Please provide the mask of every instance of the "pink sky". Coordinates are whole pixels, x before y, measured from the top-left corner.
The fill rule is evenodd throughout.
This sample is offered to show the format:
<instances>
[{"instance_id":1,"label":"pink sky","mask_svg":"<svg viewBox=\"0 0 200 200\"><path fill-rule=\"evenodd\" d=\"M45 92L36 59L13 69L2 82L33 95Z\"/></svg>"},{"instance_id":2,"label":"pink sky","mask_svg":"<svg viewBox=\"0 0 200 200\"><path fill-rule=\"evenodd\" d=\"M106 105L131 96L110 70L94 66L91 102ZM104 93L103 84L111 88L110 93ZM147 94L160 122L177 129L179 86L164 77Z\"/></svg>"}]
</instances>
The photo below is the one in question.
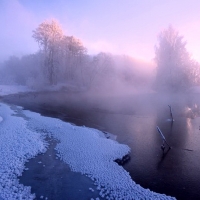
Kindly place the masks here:
<instances>
[{"instance_id":1,"label":"pink sky","mask_svg":"<svg viewBox=\"0 0 200 200\"><path fill-rule=\"evenodd\" d=\"M157 36L162 29L167 28L170 24L174 26L184 38L187 42L187 48L194 58L200 62L200 0L188 0L184 1L180 0L142 0L108 0L95 0L97 1L87 0L83 1L79 0L72 1L68 0L59 0L55 1L47 0L36 0L32 1L22 0L2 0L0 3L0 24L2 28L0 39L1 47L1 52L0 59L13 54L20 55L36 52L38 48L32 37L32 30L36 28L38 24L47 19L54 18L58 20L62 26L66 35L73 35L81 40L87 48L89 53L96 53L103 51L120 54L126 54L149 61L153 59L154 55L154 47L157 41Z\"/></svg>"}]
</instances>

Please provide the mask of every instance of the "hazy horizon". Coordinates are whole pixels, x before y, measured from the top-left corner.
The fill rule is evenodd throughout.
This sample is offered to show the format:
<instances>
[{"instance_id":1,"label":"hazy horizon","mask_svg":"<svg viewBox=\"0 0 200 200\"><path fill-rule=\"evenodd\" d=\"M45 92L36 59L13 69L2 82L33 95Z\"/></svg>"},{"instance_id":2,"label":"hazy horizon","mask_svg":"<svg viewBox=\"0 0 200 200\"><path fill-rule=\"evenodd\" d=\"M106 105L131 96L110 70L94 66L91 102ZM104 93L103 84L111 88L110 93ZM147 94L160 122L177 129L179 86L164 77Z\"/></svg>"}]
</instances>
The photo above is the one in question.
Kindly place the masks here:
<instances>
[{"instance_id":1,"label":"hazy horizon","mask_svg":"<svg viewBox=\"0 0 200 200\"><path fill-rule=\"evenodd\" d=\"M62 0L54 1L49 1L45 0L41 1L9 0L10 1L2 0L0 3L0 24L3 28L0 36L1 50L0 60L5 59L12 55L21 56L27 54L34 53L38 50L38 46L32 37L32 31L41 23L45 20L54 18L59 21L66 35L72 35L80 39L88 50L88 54L95 54L102 51L117 54L125 54L141 60L152 61L155 55L154 48L157 42L157 37L160 31L172 24L184 38L187 43L187 49L194 59L200 62L200 57L198 52L200 52L200 39L199 41L200 29L199 12L200 2L196 0L188 1L183 2L179 0L175 2L171 0L167 1L151 0L153 1L137 1L127 0L123 2L119 0L104 1L66 1Z\"/></svg>"}]
</instances>

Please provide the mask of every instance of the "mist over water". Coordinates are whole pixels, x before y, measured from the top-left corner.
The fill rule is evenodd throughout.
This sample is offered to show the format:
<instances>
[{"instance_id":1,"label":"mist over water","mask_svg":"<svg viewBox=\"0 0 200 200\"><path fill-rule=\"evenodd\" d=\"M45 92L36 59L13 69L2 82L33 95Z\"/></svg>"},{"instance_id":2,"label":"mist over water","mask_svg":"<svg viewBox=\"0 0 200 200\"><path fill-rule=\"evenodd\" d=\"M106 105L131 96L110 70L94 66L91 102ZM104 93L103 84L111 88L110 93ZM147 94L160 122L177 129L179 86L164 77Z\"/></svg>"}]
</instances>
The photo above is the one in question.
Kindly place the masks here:
<instances>
[{"instance_id":1,"label":"mist over water","mask_svg":"<svg viewBox=\"0 0 200 200\"><path fill-rule=\"evenodd\" d=\"M117 135L117 141L128 145L131 149L131 160L123 166L130 174L134 181L139 184L154 191L174 196L180 199L198 199L200 195L194 191L198 191L199 184L198 183L200 171L198 165L200 147L199 146L200 139L199 130L200 123L199 94L185 93L176 93L160 94L153 92L120 92L97 93L75 92L67 91L69 92L59 92L33 93L25 94L20 97L16 95L4 97L4 101L22 106L26 109L38 112L48 116L57 117L61 119L78 125L91 127ZM167 145L164 154L161 149L162 141L160 134L156 131L156 126L159 126L171 148L168 152ZM170 119L170 111L168 105L172 107L173 116L175 121L173 123Z\"/></svg>"},{"instance_id":2,"label":"mist over water","mask_svg":"<svg viewBox=\"0 0 200 200\"><path fill-rule=\"evenodd\" d=\"M8 86L24 86L33 92L22 93L0 97L4 102L18 105L46 116L57 117L64 121L70 122L80 126L92 127L116 135L117 141L128 145L131 149L131 160L123 166L130 174L134 181L144 187L157 192L177 197L177 199L200 199L198 191L200 175L199 162L200 144L200 95L199 91L200 79L200 64L195 61L188 50L183 36L171 25L160 31L160 26L156 46L151 50L155 52L151 61L147 61L126 55L119 55L107 52L108 46L107 42L102 52L90 54L87 45L75 36L68 34L57 20L46 20L37 24L35 20L15 1L16 11L24 12L17 21L21 21L22 17L27 16L27 24L31 25L32 32L26 32L26 48L38 46L38 50L31 54L27 53L19 56L20 53L13 54L0 62L0 84L3 91ZM137 50L146 52L145 46L148 42L138 36L132 51L136 52L138 46L144 48ZM158 126L163 133L171 147L169 151L166 146L164 152L161 148L162 139L156 128ZM76 27L92 27L86 18L83 24ZM174 120L172 123L169 106L171 106ZM26 23L16 32L22 37L21 31ZM127 36L122 34L118 40ZM143 31L148 35L146 26ZM115 32L109 32L109 34L115 36ZM9 29L14 30L9 23ZM14 20L12 16L7 18ZM27 34L31 34L29 40ZM0 59L6 56L2 54ZM105 42L99 41L100 45Z\"/></svg>"}]
</instances>

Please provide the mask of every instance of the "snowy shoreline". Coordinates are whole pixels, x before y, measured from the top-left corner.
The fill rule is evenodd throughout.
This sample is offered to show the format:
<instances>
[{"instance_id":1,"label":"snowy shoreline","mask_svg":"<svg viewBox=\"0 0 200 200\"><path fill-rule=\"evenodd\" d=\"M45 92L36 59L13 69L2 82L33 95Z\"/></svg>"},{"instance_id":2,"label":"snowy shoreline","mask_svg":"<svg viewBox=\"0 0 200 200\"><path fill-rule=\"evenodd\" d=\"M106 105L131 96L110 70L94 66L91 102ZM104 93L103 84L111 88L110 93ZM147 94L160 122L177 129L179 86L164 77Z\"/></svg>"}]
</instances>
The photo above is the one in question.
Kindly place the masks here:
<instances>
[{"instance_id":1,"label":"snowy shoreline","mask_svg":"<svg viewBox=\"0 0 200 200\"><path fill-rule=\"evenodd\" d=\"M0 157L0 199L34 199L36 194L31 194L31 188L20 184L18 177L22 175L23 170L25 170L25 164L30 159L47 150L48 144L45 139L47 137L51 137L59 141L56 147L60 159L70 166L71 170L75 172L79 172L89 177L94 182L94 186L99 192L99 197L95 197L92 199L167 199L176 199L164 194L159 194L143 188L132 180L128 172L126 171L113 160L121 158L130 152L130 148L126 145L120 144L117 142L106 138L104 133L95 129L84 127L79 127L62 121L58 119L42 116L39 114L29 111L25 111L20 107L18 107L14 110L8 105L0 103L0 146L1 150ZM15 94L21 92L30 92L30 90L24 87L1 87L0 95ZM88 189L93 192L93 187ZM21 117L19 117L18 113L21 113Z\"/></svg>"},{"instance_id":2,"label":"snowy shoreline","mask_svg":"<svg viewBox=\"0 0 200 200\"><path fill-rule=\"evenodd\" d=\"M61 120L48 117L44 117L39 114L28 111L21 111L28 119L28 121L21 117L14 116L21 108L18 107L16 111L11 110L9 106L1 103L0 110L1 116L3 120L0 125L1 132L0 137L1 155L0 153L1 166L0 171L1 175L0 188L0 197L4 199L15 199L24 197L24 199L34 199L34 194L31 194L30 187L26 187L19 183L19 181L17 177L21 175L24 169L24 165L29 159L34 157L38 154L45 151L48 147L44 137L49 136L61 141L56 147L59 156L63 161L69 165L72 171L79 172L86 175L94 181L94 185L99 191L100 197L110 199L176 199L163 194L159 194L143 188L134 182L131 178L128 172L124 170L121 166L114 162L115 159L120 158L127 154L131 149L127 146L106 138L102 132L95 129L84 127L80 127L61 121Z\"/></svg>"}]
</instances>

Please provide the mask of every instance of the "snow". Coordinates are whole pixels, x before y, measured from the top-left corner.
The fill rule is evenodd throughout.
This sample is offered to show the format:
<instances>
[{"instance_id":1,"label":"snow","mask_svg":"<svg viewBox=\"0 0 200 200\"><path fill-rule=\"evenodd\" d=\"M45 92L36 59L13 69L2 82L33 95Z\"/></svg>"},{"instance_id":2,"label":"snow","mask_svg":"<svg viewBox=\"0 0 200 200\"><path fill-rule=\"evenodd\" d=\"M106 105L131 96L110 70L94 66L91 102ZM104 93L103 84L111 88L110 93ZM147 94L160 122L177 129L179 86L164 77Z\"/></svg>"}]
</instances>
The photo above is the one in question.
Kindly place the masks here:
<instances>
[{"instance_id":1,"label":"snow","mask_svg":"<svg viewBox=\"0 0 200 200\"><path fill-rule=\"evenodd\" d=\"M44 140L44 137L39 133L27 129L25 121L23 118L12 116L13 112L8 105L0 104L0 111L1 115L4 120L0 124L0 197L4 199L10 199L8 200L17 199L34 199L35 195L31 193L31 187L26 187L21 184L19 184L19 180L16 178L22 174L23 169L25 169L24 165L27 160L34 157L40 152L44 152L47 146Z\"/></svg>"},{"instance_id":2,"label":"snow","mask_svg":"<svg viewBox=\"0 0 200 200\"><path fill-rule=\"evenodd\" d=\"M18 110L12 111L8 105L0 104L0 111L1 115L4 120L0 123L0 198L12 200L13 199L34 199L35 195L31 193L30 187L19 184L18 176L20 176L25 168L24 164L31 158L42 152L45 152L49 145L44 141L46 136L52 137L58 140L59 142L56 147L58 157L71 167L71 171L80 172L93 180L95 186L99 191L99 197L94 197L95 200L101 197L108 199L161 199L166 200L175 198L161 194L159 194L143 188L132 180L128 172L112 160L120 158L129 153L130 149L127 145L121 144L113 140L107 139L101 131L85 127L80 127L61 121L62 120L42 116L39 114L28 111L21 111L27 116L26 119L18 116L13 115ZM94 189L90 188L91 192ZM21 109L19 106L17 109Z\"/></svg>"},{"instance_id":3,"label":"snow","mask_svg":"<svg viewBox=\"0 0 200 200\"><path fill-rule=\"evenodd\" d=\"M12 94L23 92L32 91L31 89L26 86L14 85L0 85L0 96L2 96Z\"/></svg>"},{"instance_id":4,"label":"snow","mask_svg":"<svg viewBox=\"0 0 200 200\"><path fill-rule=\"evenodd\" d=\"M68 84L59 84L52 86L41 86L35 90L34 89L27 86L15 85L0 85L0 96L8 95L11 94L15 94L23 92L43 91L64 91L81 92L86 91L87 89L86 87L82 87L77 85L75 85L71 83L66 83Z\"/></svg>"}]
</instances>

